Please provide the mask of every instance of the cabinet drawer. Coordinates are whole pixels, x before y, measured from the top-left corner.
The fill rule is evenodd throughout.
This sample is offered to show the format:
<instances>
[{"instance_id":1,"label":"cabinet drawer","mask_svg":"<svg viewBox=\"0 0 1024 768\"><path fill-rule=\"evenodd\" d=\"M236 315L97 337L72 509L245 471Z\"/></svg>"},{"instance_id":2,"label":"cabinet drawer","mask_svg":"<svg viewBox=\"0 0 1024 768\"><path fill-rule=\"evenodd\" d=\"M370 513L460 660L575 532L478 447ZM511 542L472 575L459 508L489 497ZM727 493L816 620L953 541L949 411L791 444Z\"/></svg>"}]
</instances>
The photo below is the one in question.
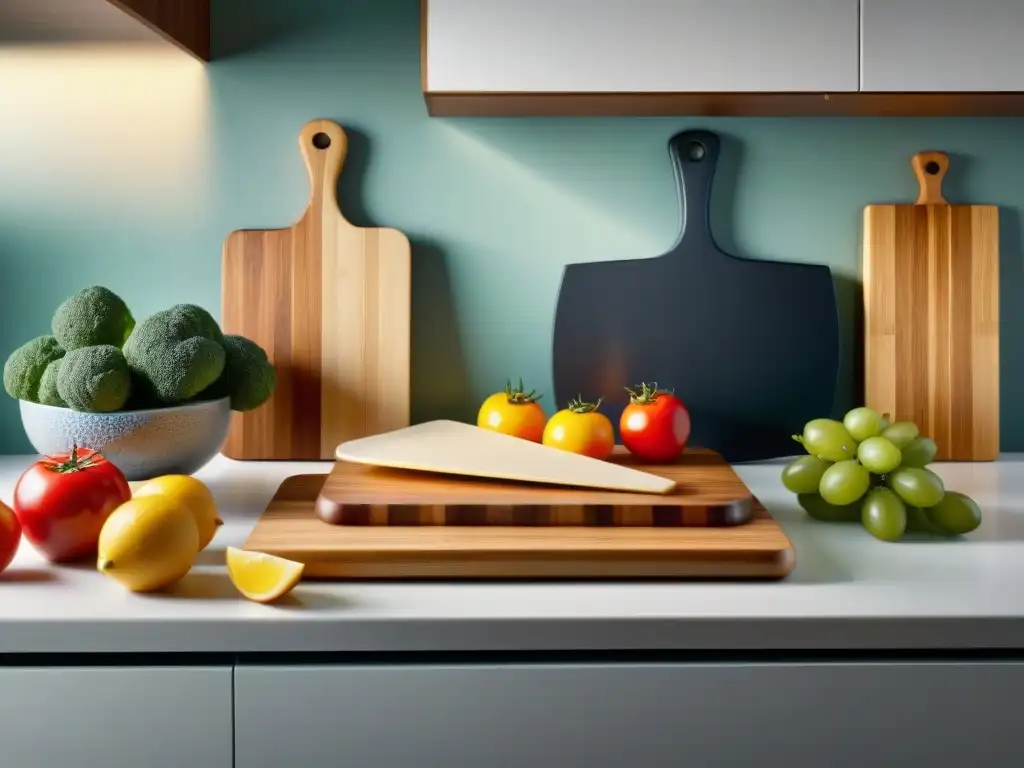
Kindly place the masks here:
<instances>
[{"instance_id":1,"label":"cabinet drawer","mask_svg":"<svg viewBox=\"0 0 1024 768\"><path fill-rule=\"evenodd\" d=\"M233 764L232 729L232 671L231 667L0 667L0 764L7 768L182 768L231 768Z\"/></svg>"},{"instance_id":2,"label":"cabinet drawer","mask_svg":"<svg viewBox=\"0 0 1024 768\"><path fill-rule=\"evenodd\" d=\"M425 11L426 85L427 92L584 92L740 92L857 91L859 82L858 65L859 0L600 0L427 0Z\"/></svg>"},{"instance_id":3,"label":"cabinet drawer","mask_svg":"<svg viewBox=\"0 0 1024 768\"><path fill-rule=\"evenodd\" d=\"M809 664L724 664L368 666L237 666L235 683L236 768L279 768L283 765L343 765L358 768L517 768L528 766L585 766L589 768L785 765L789 768L861 768L868 765L994 768L1020 764L1024 757L1019 734L1019 696L1024 687L1024 665L1013 663Z\"/></svg>"},{"instance_id":4,"label":"cabinet drawer","mask_svg":"<svg viewBox=\"0 0 1024 768\"><path fill-rule=\"evenodd\" d=\"M866 91L885 92L977 92L1024 91L1024 47L1019 43L1024 24L1024 3L1019 0L862 0L861 88Z\"/></svg>"}]
</instances>

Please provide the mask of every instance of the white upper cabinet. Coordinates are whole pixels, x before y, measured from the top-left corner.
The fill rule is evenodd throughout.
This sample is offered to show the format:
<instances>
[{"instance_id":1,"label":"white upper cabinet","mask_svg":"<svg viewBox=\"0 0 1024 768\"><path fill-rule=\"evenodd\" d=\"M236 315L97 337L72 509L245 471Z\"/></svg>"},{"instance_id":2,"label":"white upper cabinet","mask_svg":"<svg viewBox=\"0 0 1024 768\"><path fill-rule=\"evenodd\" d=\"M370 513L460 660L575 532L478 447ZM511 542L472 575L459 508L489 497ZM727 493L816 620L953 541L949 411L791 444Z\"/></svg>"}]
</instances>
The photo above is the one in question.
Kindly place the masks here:
<instances>
[{"instance_id":1,"label":"white upper cabinet","mask_svg":"<svg viewBox=\"0 0 1024 768\"><path fill-rule=\"evenodd\" d=\"M861 49L862 90L872 92L993 92L1024 91L1024 0L862 0Z\"/></svg>"},{"instance_id":2,"label":"white upper cabinet","mask_svg":"<svg viewBox=\"0 0 1024 768\"><path fill-rule=\"evenodd\" d=\"M427 0L424 21L426 27L425 90L429 93L509 92L518 93L852 92L859 90L859 0ZM877 0L881 6L893 0Z\"/></svg>"}]
</instances>

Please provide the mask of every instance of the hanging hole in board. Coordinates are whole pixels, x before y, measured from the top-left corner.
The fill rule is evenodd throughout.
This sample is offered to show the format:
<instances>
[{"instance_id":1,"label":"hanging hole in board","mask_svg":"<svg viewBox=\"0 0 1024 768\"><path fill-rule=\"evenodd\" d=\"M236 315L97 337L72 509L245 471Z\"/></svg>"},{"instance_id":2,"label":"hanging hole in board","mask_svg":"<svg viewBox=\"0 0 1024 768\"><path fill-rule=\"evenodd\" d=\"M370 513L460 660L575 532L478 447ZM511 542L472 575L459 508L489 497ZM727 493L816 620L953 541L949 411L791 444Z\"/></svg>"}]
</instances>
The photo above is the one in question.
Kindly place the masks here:
<instances>
[{"instance_id":1,"label":"hanging hole in board","mask_svg":"<svg viewBox=\"0 0 1024 768\"><path fill-rule=\"evenodd\" d=\"M327 149L331 144L331 139L326 133L318 132L312 138L312 143L315 148L322 150Z\"/></svg>"},{"instance_id":2,"label":"hanging hole in board","mask_svg":"<svg viewBox=\"0 0 1024 768\"><path fill-rule=\"evenodd\" d=\"M693 141L688 144L686 150L687 158L692 162L699 162L704 159L706 152L706 148L701 142Z\"/></svg>"},{"instance_id":3,"label":"hanging hole in board","mask_svg":"<svg viewBox=\"0 0 1024 768\"><path fill-rule=\"evenodd\" d=\"M938 174L941 169L940 165L936 161L931 161L926 164L925 169L926 173L933 176Z\"/></svg>"}]
</instances>

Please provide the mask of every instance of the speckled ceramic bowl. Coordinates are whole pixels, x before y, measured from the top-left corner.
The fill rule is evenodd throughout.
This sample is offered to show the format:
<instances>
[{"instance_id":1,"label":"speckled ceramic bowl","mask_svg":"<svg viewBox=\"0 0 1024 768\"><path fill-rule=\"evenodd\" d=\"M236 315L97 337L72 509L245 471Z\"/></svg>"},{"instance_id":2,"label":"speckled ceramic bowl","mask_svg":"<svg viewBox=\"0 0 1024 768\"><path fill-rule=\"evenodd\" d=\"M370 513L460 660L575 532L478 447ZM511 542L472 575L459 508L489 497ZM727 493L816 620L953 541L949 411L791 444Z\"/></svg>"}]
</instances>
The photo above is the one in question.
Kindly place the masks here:
<instances>
[{"instance_id":1,"label":"speckled ceramic bowl","mask_svg":"<svg viewBox=\"0 0 1024 768\"><path fill-rule=\"evenodd\" d=\"M128 480L145 480L165 474L192 474L218 454L227 438L231 418L230 401L226 398L167 408L107 413L87 413L19 400L22 423L29 440L37 452L46 455L69 451L74 444L100 451L123 472Z\"/></svg>"}]
</instances>

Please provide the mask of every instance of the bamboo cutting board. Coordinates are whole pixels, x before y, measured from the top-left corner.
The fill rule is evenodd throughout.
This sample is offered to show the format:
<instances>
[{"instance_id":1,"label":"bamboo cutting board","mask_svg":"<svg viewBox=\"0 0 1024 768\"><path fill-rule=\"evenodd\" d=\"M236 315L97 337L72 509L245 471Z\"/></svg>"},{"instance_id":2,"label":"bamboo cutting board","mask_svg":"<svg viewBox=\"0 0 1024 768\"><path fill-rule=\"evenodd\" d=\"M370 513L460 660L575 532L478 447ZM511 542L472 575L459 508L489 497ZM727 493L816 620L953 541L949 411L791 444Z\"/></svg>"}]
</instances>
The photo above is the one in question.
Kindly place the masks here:
<instances>
[{"instance_id":1,"label":"bamboo cutting board","mask_svg":"<svg viewBox=\"0 0 1024 768\"><path fill-rule=\"evenodd\" d=\"M674 488L667 493L638 493L596 489L584 489L451 476L338 462L329 475L316 503L317 515L326 522L337 525L424 526L585 526L663 527L735 525L749 521L753 507L752 495L737 474L717 453L704 449L689 449L675 464L642 466L645 472L672 481ZM608 470L641 466L619 445L609 461L602 462Z\"/></svg>"},{"instance_id":2,"label":"bamboo cutting board","mask_svg":"<svg viewBox=\"0 0 1024 768\"><path fill-rule=\"evenodd\" d=\"M336 446L343 441L407 426L410 405L411 273L410 243L404 234L392 228L359 228L346 221L337 203L336 187L347 152L347 136L340 126L328 120L314 120L302 128L298 143L310 176L311 195L305 212L295 225L281 229L236 231L229 235L223 247L222 325L225 333L244 335L264 347L278 374L274 396L261 407L247 413L235 413L223 454L234 459L320 460L333 458Z\"/></svg>"},{"instance_id":3,"label":"bamboo cutting board","mask_svg":"<svg viewBox=\"0 0 1024 768\"><path fill-rule=\"evenodd\" d=\"M915 154L911 162L919 184L919 197L914 205L869 205L864 212L863 272L865 321L865 403L895 420L915 421L922 433L934 439L939 449L938 460L973 461L995 460L999 451L999 240L998 207L991 205L950 205L943 197L942 182L950 164L946 155L937 151Z\"/></svg>"},{"instance_id":4,"label":"bamboo cutting board","mask_svg":"<svg viewBox=\"0 0 1024 768\"><path fill-rule=\"evenodd\" d=\"M681 528L537 527L448 527L436 526L352 527L325 524L314 513L314 502L324 483L325 475L301 475L286 479L243 546L248 550L268 553L305 563L304 579L604 579L655 578L782 579L795 568L796 557L791 542L774 519L755 499L751 523L727 528L691 527Z\"/></svg>"}]
</instances>

